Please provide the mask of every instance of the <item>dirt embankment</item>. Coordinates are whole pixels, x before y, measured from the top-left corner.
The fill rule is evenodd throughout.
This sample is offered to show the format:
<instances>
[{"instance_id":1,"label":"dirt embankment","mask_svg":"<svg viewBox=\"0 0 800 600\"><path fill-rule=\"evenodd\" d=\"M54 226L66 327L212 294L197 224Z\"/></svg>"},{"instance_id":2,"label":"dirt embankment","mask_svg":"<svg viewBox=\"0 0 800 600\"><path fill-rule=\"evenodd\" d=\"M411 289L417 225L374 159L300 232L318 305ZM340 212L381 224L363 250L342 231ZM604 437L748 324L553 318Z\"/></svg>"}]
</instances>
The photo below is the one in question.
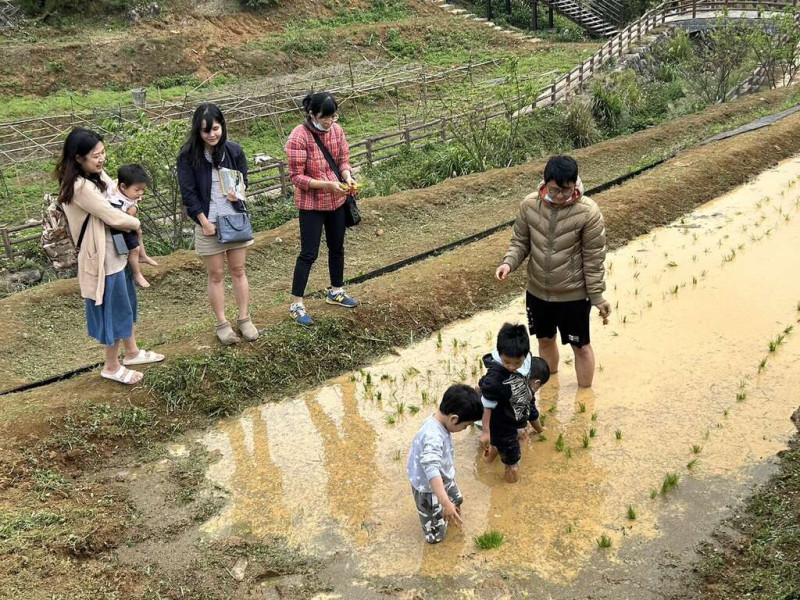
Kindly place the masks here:
<instances>
[{"instance_id":1,"label":"dirt embankment","mask_svg":"<svg viewBox=\"0 0 800 600\"><path fill-rule=\"evenodd\" d=\"M84 27L64 28L33 28L5 41L0 59L0 95L17 95L21 89L29 94L44 95L63 89L80 91L102 88L115 84L124 88L150 84L163 78L192 75L201 80L216 74L249 78L287 74L330 63L346 62L348 57L365 58L394 55L385 48L390 30L395 28L404 40L418 40L470 30L486 34L486 28L462 19L444 17L440 10L426 2L410 2L413 12L400 22L350 23L346 29L320 28L298 38L287 34L287 25L301 23L307 19L325 19L335 16L339 10L364 8L364 2L353 0L331 8L327 2L287 2L264 12L215 15L198 14L192 7L174 8L169 14L154 20L141 22L122 30L107 30ZM495 46L511 49L521 44L508 36L497 36Z\"/></svg>"},{"instance_id":2,"label":"dirt embankment","mask_svg":"<svg viewBox=\"0 0 800 600\"><path fill-rule=\"evenodd\" d=\"M430 188L364 200L365 222L349 235L346 271L348 277L367 272L497 225L513 217L519 200L537 183L544 165L538 162L451 180ZM96 344L86 336L83 310L75 279L51 283L0 301L0 318L6 325L0 333L0 346L6 351L0 359L0 392L96 362L100 358ZM777 110L792 90L780 90L712 108L700 114L682 118L636 134L576 151L586 185L590 187L610 180L665 155L690 140L702 138L763 108ZM148 344L198 338L204 346L213 343L206 335L195 335L213 328L206 304L201 262L192 252L180 252L161 259L161 267L147 275L156 285L140 296L141 322L137 332ZM259 235L248 263L254 307L257 311L285 302L299 241L296 221ZM309 290L321 289L326 285L323 254L312 276Z\"/></svg>"}]
</instances>

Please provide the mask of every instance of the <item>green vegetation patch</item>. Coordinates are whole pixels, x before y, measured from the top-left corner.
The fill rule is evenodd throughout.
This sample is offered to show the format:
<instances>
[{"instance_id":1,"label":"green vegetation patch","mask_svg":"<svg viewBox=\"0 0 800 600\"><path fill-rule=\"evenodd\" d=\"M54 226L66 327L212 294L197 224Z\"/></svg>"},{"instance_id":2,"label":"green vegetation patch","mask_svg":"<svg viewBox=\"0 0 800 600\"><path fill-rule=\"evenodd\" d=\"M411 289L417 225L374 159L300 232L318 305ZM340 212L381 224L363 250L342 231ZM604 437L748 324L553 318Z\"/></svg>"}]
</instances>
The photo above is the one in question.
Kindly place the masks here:
<instances>
[{"instance_id":1,"label":"green vegetation patch","mask_svg":"<svg viewBox=\"0 0 800 600\"><path fill-rule=\"evenodd\" d=\"M779 472L751 498L744 510L727 524L737 530L735 534L720 532L716 535L716 542L706 544L701 550L701 559L697 568L702 578L687 595L705 600L720 600L732 598L749 598L755 600L784 600L800 597L800 533L800 444L796 437L789 450L783 453Z\"/></svg>"}]
</instances>

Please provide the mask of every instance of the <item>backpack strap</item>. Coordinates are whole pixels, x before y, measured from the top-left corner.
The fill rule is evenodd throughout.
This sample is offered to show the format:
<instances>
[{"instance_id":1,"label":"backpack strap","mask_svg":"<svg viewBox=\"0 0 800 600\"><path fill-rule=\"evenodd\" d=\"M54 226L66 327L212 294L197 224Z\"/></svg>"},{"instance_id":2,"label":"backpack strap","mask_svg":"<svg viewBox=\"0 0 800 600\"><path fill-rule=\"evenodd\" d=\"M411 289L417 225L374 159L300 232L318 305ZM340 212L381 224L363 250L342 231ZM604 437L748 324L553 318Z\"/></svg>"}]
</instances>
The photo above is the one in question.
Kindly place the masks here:
<instances>
[{"instance_id":1,"label":"backpack strap","mask_svg":"<svg viewBox=\"0 0 800 600\"><path fill-rule=\"evenodd\" d=\"M91 214L87 214L87 215L82 225L78 240L75 248L79 251L80 249L90 220Z\"/></svg>"},{"instance_id":2,"label":"backpack strap","mask_svg":"<svg viewBox=\"0 0 800 600\"><path fill-rule=\"evenodd\" d=\"M336 175L340 182L345 182L341 175L339 168L329 151L320 138L311 128L306 125L306 127L313 137L316 143L322 152L328 163L330 167Z\"/></svg>"}]
</instances>

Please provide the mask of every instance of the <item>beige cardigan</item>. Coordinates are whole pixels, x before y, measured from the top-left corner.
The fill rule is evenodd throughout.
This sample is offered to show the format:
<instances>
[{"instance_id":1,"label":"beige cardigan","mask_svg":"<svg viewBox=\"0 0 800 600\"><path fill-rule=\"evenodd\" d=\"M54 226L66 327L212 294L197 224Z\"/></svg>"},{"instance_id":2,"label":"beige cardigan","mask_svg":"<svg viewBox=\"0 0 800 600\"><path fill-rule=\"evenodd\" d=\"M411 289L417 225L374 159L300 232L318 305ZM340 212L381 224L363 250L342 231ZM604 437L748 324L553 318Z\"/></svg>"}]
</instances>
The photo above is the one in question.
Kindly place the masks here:
<instances>
[{"instance_id":1,"label":"beige cardigan","mask_svg":"<svg viewBox=\"0 0 800 600\"><path fill-rule=\"evenodd\" d=\"M81 229L87 214L91 215L78 256L78 278L82 298L94 300L98 305L102 304L105 284L106 226L125 231L137 230L140 226L139 220L111 206L107 198L94 183L80 177L75 181L73 201L62 206L68 221L73 240L77 244ZM111 180L104 171L101 176L109 186L114 186Z\"/></svg>"}]
</instances>

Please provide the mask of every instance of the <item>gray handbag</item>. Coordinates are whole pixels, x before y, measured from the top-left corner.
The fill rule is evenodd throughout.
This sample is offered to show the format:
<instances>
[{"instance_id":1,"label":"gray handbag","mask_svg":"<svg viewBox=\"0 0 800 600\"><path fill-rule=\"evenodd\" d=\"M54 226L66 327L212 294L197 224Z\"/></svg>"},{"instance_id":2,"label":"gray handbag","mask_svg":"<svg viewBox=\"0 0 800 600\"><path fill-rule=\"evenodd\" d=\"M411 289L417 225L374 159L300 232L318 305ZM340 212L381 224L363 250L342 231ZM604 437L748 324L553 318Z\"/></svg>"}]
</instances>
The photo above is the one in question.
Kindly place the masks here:
<instances>
[{"instance_id":1,"label":"gray handbag","mask_svg":"<svg viewBox=\"0 0 800 600\"><path fill-rule=\"evenodd\" d=\"M249 241L253 239L253 232L249 212L245 206L244 211L229 215L222 215L218 217L217 226L217 233L218 241L223 244Z\"/></svg>"}]
</instances>

